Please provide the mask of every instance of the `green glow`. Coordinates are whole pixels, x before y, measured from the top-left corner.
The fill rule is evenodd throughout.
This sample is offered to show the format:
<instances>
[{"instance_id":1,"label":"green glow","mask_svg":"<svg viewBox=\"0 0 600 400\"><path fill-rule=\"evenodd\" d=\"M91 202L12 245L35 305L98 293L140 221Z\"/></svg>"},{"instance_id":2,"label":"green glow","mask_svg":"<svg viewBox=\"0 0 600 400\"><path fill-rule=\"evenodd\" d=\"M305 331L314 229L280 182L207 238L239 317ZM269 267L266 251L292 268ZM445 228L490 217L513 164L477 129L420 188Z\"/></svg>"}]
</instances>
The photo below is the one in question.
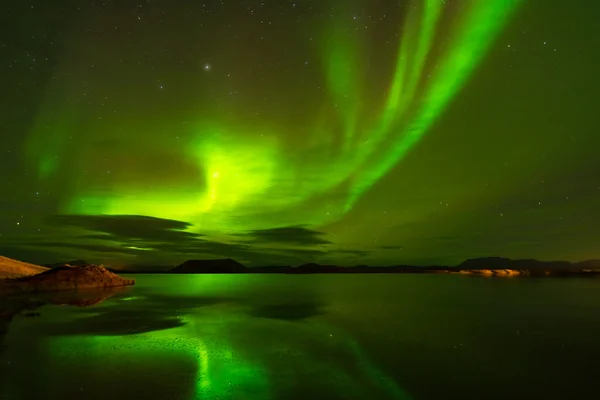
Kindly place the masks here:
<instances>
[{"instance_id":1,"label":"green glow","mask_svg":"<svg viewBox=\"0 0 600 400\"><path fill-rule=\"evenodd\" d=\"M131 377L146 376L161 376L180 384L189 381L176 372L170 374L168 370L178 365L195 366L195 372L186 370L195 374L195 384L188 388L180 386L179 391L187 391L190 400L205 398L235 399L240 398L270 400L279 390L288 393L302 379L296 375L299 371L317 373L323 381L314 384L328 384L328 390L349 396L360 393L365 397L372 396L374 388L394 400L412 400L410 396L391 378L374 365L365 355L358 344L345 332L329 325L308 321L300 327L284 324L279 328L277 322L249 322L245 316L221 310L218 315L214 313L184 317L185 326L127 336L92 336L82 335L51 338L45 343L56 371L68 370L70 366L77 365L93 374L99 380L107 379L102 375L120 371ZM294 341L280 343L278 335L270 339L271 343L259 339L257 352L244 348L247 342L229 342L230 331L244 324L254 333L269 326L281 335L291 329L300 330L301 342L304 346L315 341L336 354L348 355L362 373L359 380L351 368L346 368L321 358L319 353L312 354L299 350L302 355L286 359L284 369L276 370L277 362L264 352L275 345L290 351ZM45 383L52 384L51 373Z\"/></svg>"},{"instance_id":2,"label":"green glow","mask_svg":"<svg viewBox=\"0 0 600 400\"><path fill-rule=\"evenodd\" d=\"M416 115L396 129L402 134L366 168L362 169L356 182L352 196L348 199L347 210L364 191L380 178L408 152L419 140L439 117L452 98L457 93L483 56L494 38L518 4L521 0L513 0L507 1L501 0L491 1L474 2L451 40L452 46L448 47L436 72L426 90ZM441 7L441 2L432 1L428 2L427 10L437 7ZM387 108L393 108L397 102L393 96ZM434 16L426 19L426 21L435 21L437 12L430 12ZM427 50L419 49L418 54L425 54ZM415 87L418 83L412 83L410 87ZM428 39L422 43L431 43ZM424 30L429 32L430 28Z\"/></svg>"},{"instance_id":3,"label":"green glow","mask_svg":"<svg viewBox=\"0 0 600 400\"><path fill-rule=\"evenodd\" d=\"M351 37L353 37L355 43L359 41L354 32L341 26L335 26L329 41L324 45L326 75L330 90L334 109L342 120L342 128L344 132L343 148L342 152L346 153L349 149L354 137L359 109L360 89L358 82L360 82L360 71L358 67L360 63L359 50L358 46L339 46ZM355 90L347 90L352 87ZM329 132L325 134L333 134Z\"/></svg>"},{"instance_id":4,"label":"green glow","mask_svg":"<svg viewBox=\"0 0 600 400\"><path fill-rule=\"evenodd\" d=\"M125 246L125 248L133 250L146 251L151 251L154 249L150 248L147 248L135 246Z\"/></svg>"},{"instance_id":5,"label":"green glow","mask_svg":"<svg viewBox=\"0 0 600 400\"><path fill-rule=\"evenodd\" d=\"M83 356L88 360L118 369L127 368L130 374L144 375L143 369L161 371L160 364L172 365L183 360L191 361L196 364L196 384L190 392L189 400L204 398L237 398L233 388L252 391L257 394L256 398L269 400L267 381L265 373L259 368L234 357L231 351L218 345L209 346L199 338L193 337L194 327L185 327L136 335L115 337L111 336L73 336L57 339L50 344L50 355L56 360L60 361L59 368L74 362L80 363L85 362L81 357ZM135 359L134 363L122 361Z\"/></svg>"},{"instance_id":6,"label":"green glow","mask_svg":"<svg viewBox=\"0 0 600 400\"><path fill-rule=\"evenodd\" d=\"M391 89L388 97L387 106L383 118L383 130L387 131L391 123L400 116L412 98L421 77L426 57L431 48L435 28L443 8L443 0L428 0L410 9L407 20L407 34L402 36L403 40L399 51L396 71ZM414 61L411 66L410 73L407 73L407 65L411 54L415 54ZM419 19L417 14L420 10L423 14L420 33L417 24ZM408 40L416 37L418 40ZM419 9L424 6L424 10Z\"/></svg>"},{"instance_id":7,"label":"green glow","mask_svg":"<svg viewBox=\"0 0 600 400\"><path fill-rule=\"evenodd\" d=\"M300 322L256 317L248 314L249 302L225 300L233 293L244 296L247 277L214 275L174 278L178 282L166 282L166 289L178 294L173 298L159 286L153 287L160 292L146 291L143 296L129 295L109 299L83 312L76 308L52 307L46 309L39 332L23 327L35 340L36 346L15 331L8 356L20 355L28 346L30 359L44 361L43 379L38 379L34 391L45 392L52 388L63 396L73 390L72 385L56 386L67 375L85 392L92 389L99 395L116 388L102 384L115 379L115 375L128 377L125 393L136 391L141 387L152 388L159 394L168 392L181 398L259 399L263 400L276 399L306 388L307 377L314 386L345 398L356 397L367 398L383 396L395 400L408 400L412 399L394 379L375 366L347 331L317 319L307 319ZM157 329L141 333L123 334L128 327L153 327ZM168 324L161 329L160 321L176 319L182 324L173 328ZM14 385L0 391L22 390L21 398L31 389ZM222 297L224 301L208 306L200 300L204 298L211 299ZM163 277L155 276L144 278L163 285ZM96 331L98 317L107 323ZM71 326L73 331L63 331L62 326ZM19 368L10 371L18 375ZM156 315L151 312L157 306Z\"/></svg>"},{"instance_id":8,"label":"green glow","mask_svg":"<svg viewBox=\"0 0 600 400\"><path fill-rule=\"evenodd\" d=\"M233 231L269 227L275 224L302 224L319 225L334 221L350 210L359 198L404 157L438 119L478 65L521 0L491 0L470 2L457 12L439 0L413 1L400 32L394 71L390 79L388 92L379 94L381 105L365 104L363 99L368 91L370 78L362 58L365 48L362 35L349 21L334 19L325 28L324 40L317 46L323 63L323 75L329 97L322 110L302 127L302 143L289 143L287 130L281 126L270 126L269 115L264 115L261 127L256 122L246 124L243 118L208 116L204 110L192 127L180 133L188 138L182 141L177 154L194 168L187 179L157 183L149 172L145 177L146 185L123 178L124 173L112 175L99 184L83 168L66 172L62 166L66 138L74 131L74 123L83 111L55 112L51 99L40 113L29 142L30 156L36 163L40 178L47 179L57 174L66 179L70 195L62 207L61 212L83 214L137 214L188 221L198 230ZM151 141L135 142L122 135L113 135L123 149L133 149L141 154L161 146ZM86 152L95 152L94 147L77 139ZM64 96L62 90L53 96ZM55 115L63 116L57 123ZM298 208L308 204L301 213ZM291 98L289 107L295 107Z\"/></svg>"}]
</instances>

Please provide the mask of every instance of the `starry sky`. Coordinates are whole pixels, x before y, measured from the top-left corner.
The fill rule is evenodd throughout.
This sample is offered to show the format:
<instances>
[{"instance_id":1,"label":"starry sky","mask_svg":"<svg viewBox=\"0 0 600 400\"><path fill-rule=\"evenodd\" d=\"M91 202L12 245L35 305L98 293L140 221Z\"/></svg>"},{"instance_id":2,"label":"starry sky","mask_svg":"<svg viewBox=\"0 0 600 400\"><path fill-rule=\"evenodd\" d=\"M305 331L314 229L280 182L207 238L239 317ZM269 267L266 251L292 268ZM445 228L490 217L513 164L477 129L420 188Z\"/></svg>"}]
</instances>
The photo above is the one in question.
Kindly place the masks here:
<instances>
[{"instance_id":1,"label":"starry sky","mask_svg":"<svg viewBox=\"0 0 600 400\"><path fill-rule=\"evenodd\" d=\"M233 258L247 265L293 265L301 263L451 265L470 257L493 256L575 261L600 256L600 141L596 94L600 88L600 29L596 23L600 5L594 1L524 0L144 0L59 0L51 2L34 0L6 5L0 26L0 77L2 84L0 131L0 255L42 264L79 258L115 266L178 264L190 258Z\"/></svg>"}]
</instances>

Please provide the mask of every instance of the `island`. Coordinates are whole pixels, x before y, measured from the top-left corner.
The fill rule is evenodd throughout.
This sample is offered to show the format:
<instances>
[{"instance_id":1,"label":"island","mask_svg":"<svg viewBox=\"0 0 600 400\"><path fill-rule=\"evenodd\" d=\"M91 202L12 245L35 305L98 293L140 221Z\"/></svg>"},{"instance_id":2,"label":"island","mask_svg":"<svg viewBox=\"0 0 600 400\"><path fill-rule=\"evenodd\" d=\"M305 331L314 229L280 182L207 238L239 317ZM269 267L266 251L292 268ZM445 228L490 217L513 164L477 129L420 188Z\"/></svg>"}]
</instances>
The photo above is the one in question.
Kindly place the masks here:
<instances>
[{"instance_id":1,"label":"island","mask_svg":"<svg viewBox=\"0 0 600 400\"><path fill-rule=\"evenodd\" d=\"M0 272L4 272L1 276L10 276L0 280L0 294L11 294L68 290L93 289L119 287L134 285L136 280L123 278L100 265L89 264L78 266L64 265L53 268L38 267L33 269L30 264L26 265L19 265L19 262L5 258L4 262L0 264Z\"/></svg>"}]
</instances>

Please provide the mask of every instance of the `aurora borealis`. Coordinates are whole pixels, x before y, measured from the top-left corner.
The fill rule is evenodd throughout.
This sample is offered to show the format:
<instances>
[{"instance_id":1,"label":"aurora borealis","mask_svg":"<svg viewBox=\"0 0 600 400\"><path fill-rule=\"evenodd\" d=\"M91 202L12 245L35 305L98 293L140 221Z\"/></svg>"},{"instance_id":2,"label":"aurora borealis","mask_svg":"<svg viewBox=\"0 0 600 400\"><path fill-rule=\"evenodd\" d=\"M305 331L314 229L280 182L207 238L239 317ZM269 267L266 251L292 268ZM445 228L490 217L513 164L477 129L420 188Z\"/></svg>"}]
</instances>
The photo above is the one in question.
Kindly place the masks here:
<instances>
[{"instance_id":1,"label":"aurora borealis","mask_svg":"<svg viewBox=\"0 0 600 400\"><path fill-rule=\"evenodd\" d=\"M348 264L452 264L474 256L578 260L597 257L600 187L595 150L600 143L592 97L598 88L596 48L600 40L592 31L594 13L553 0L291 1L248 1L174 2L148 1L61 1L52 5L40 1L9 6L8 35L2 45L2 75L7 82L3 105L2 154L0 164L5 191L0 219L0 254L40 264L76 258L119 265L161 265L178 263L190 258L233 258L248 265L318 262Z\"/></svg>"}]
</instances>

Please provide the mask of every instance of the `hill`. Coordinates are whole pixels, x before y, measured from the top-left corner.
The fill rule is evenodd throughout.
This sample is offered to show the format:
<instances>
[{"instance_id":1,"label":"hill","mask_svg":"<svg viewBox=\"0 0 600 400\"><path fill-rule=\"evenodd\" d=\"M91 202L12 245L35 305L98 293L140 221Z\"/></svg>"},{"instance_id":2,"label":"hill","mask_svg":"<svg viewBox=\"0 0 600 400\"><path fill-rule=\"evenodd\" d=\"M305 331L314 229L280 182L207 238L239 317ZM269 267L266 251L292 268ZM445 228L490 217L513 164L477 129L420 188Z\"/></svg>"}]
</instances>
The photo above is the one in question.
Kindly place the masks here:
<instances>
[{"instance_id":1,"label":"hill","mask_svg":"<svg viewBox=\"0 0 600 400\"><path fill-rule=\"evenodd\" d=\"M577 265L564 261L540 261L533 259L519 259L515 260L499 257L488 257L484 258L469 259L458 265L456 268L460 270L483 269L488 269L492 270L501 269L507 269L526 270L535 269L558 270L567 270L577 268Z\"/></svg>"},{"instance_id":2,"label":"hill","mask_svg":"<svg viewBox=\"0 0 600 400\"><path fill-rule=\"evenodd\" d=\"M34 275L48 270L48 268L15 260L6 257L0 256L0 279L11 278L16 278L26 276Z\"/></svg>"},{"instance_id":3,"label":"hill","mask_svg":"<svg viewBox=\"0 0 600 400\"><path fill-rule=\"evenodd\" d=\"M197 274L200 273L208 274L231 273L244 273L248 272L248 268L241 264L231 259L213 259L211 260L189 260L170 270L169 273Z\"/></svg>"},{"instance_id":4,"label":"hill","mask_svg":"<svg viewBox=\"0 0 600 400\"><path fill-rule=\"evenodd\" d=\"M9 294L25 292L37 292L99 288L119 287L133 285L136 281L125 279L107 270L103 266L89 265L80 267L59 267L41 272L35 275L27 276L14 279L5 279L0 282L0 291L4 294Z\"/></svg>"},{"instance_id":5,"label":"hill","mask_svg":"<svg viewBox=\"0 0 600 400\"><path fill-rule=\"evenodd\" d=\"M178 266L170 269L166 267L141 267L124 270L112 270L117 273L154 273L169 274L173 273L196 274L217 274L221 273L234 274L246 273L263 274L279 273L284 274L339 274L408 273L459 273L469 275L500 276L593 276L600 275L600 260L588 260L579 262L555 261L541 261L533 259L518 259L514 260L501 257L483 257L469 259L455 266L441 266L437 265L427 266L396 265L386 266L373 266L363 265L349 266L327 265L312 263L304 264L297 266L260 266L248 268L232 259L194 260L189 260Z\"/></svg>"}]
</instances>

